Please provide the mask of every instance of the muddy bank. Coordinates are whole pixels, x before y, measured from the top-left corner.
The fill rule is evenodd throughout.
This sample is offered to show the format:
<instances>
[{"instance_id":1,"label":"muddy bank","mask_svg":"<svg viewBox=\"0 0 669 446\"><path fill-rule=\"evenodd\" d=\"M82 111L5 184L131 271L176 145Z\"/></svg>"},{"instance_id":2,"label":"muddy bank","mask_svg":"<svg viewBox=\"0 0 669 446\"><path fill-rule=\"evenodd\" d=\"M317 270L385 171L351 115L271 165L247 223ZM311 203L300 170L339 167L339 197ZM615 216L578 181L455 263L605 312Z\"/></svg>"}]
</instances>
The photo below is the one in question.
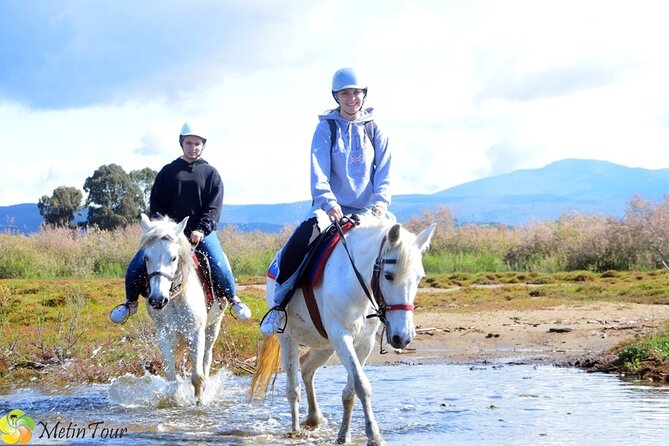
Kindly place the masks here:
<instances>
[{"instance_id":1,"label":"muddy bank","mask_svg":"<svg viewBox=\"0 0 669 446\"><path fill-rule=\"evenodd\" d=\"M477 312L440 312L422 313L419 308L414 315L418 335L406 350L399 352L384 344L387 354L379 354L379 348L375 349L370 359L370 363L423 363L438 362L476 364L489 363L530 363L574 366L593 370L617 372L617 366L613 361L612 350L622 342L651 333L661 327L669 318L669 305L658 305L601 303L597 304L570 305L538 310L508 310ZM669 379L669 370L656 370L657 376Z\"/></svg>"}]
</instances>

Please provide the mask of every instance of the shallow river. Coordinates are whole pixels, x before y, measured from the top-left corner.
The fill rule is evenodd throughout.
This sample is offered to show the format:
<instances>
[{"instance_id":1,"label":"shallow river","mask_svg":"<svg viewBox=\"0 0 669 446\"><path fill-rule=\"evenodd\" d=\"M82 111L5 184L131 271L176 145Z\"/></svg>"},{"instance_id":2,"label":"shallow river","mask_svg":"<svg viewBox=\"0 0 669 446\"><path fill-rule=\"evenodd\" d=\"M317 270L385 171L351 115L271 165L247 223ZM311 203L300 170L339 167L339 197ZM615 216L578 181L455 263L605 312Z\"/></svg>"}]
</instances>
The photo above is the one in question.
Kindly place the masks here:
<instances>
[{"instance_id":1,"label":"shallow river","mask_svg":"<svg viewBox=\"0 0 669 446\"><path fill-rule=\"evenodd\" d=\"M389 445L652 445L669 444L669 387L656 387L623 381L612 375L590 374L575 369L520 365L479 366L451 365L400 365L396 366L368 366L366 370L374 391L374 409L381 431ZM236 377L222 371L212 377L206 393L207 404L195 407L189 383L182 382L175 386L156 376L122 377L110 385L84 386L58 390L54 393L28 389L17 389L0 397L0 416L19 408L36 422L30 444L117 445L207 444L240 445L309 445L332 444L337 432L341 410L340 396L345 380L345 370L340 366L328 366L317 373L317 389L323 412L329 423L301 438L289 438L290 415L283 393L284 374L279 375L274 392L263 402L248 403L246 397L250 379ZM353 444L366 444L361 407L357 403L353 422Z\"/></svg>"}]
</instances>

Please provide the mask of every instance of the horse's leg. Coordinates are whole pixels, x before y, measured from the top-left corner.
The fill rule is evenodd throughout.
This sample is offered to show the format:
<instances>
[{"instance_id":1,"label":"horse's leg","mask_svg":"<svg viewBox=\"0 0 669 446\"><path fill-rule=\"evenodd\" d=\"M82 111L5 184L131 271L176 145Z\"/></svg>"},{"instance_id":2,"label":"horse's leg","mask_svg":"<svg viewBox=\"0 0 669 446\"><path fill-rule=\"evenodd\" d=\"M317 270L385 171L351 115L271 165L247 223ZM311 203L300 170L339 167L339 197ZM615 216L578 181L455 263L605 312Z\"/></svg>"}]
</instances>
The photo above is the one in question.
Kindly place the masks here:
<instances>
[{"instance_id":1,"label":"horse's leg","mask_svg":"<svg viewBox=\"0 0 669 446\"><path fill-rule=\"evenodd\" d=\"M308 404L308 413L304 425L311 427L315 427L324 422L325 420L319 408L316 396L314 384L314 378L316 370L327 362L332 355L334 351L333 349L314 349L312 348L300 358L300 366L302 377L305 387Z\"/></svg>"},{"instance_id":2,"label":"horse's leg","mask_svg":"<svg viewBox=\"0 0 669 446\"><path fill-rule=\"evenodd\" d=\"M346 385L342 393L342 398L343 414L339 432L338 434L337 443L342 444L349 443L351 440L350 428L353 410L355 402L355 387L353 379L349 374Z\"/></svg>"},{"instance_id":3,"label":"horse's leg","mask_svg":"<svg viewBox=\"0 0 669 446\"><path fill-rule=\"evenodd\" d=\"M220 331L221 325L221 319L217 319L217 321L207 327L205 333L205 343L203 363L203 372L205 377L208 378L209 377L212 360L212 353L214 344L218 337Z\"/></svg>"},{"instance_id":4,"label":"horse's leg","mask_svg":"<svg viewBox=\"0 0 669 446\"><path fill-rule=\"evenodd\" d=\"M354 381L350 374L342 394L343 415L337 442L346 443L351 441L350 434L350 426L356 395ZM363 368L374 346L374 337L370 336L364 341L355 346L356 357Z\"/></svg>"},{"instance_id":5,"label":"horse's leg","mask_svg":"<svg viewBox=\"0 0 669 446\"><path fill-rule=\"evenodd\" d=\"M195 327L191 333L188 342L191 353L191 362L192 366L191 377L191 381L193 385L196 402L199 405L201 401L201 396L205 381L205 375L203 369L203 364L205 344L205 331L203 327Z\"/></svg>"},{"instance_id":6,"label":"horse's leg","mask_svg":"<svg viewBox=\"0 0 669 446\"><path fill-rule=\"evenodd\" d=\"M371 397L372 393L371 385L363 370L351 337L345 335L343 338L335 340L335 349L342 363L348 372L349 380L342 396L344 407L345 418L343 419L337 441L341 443L350 439L350 421L352 407L355 399L350 397L350 381L355 389L355 393L361 402L366 421L365 425L365 429L368 440L368 445L384 445L385 443L382 438L373 413Z\"/></svg>"},{"instance_id":7,"label":"horse's leg","mask_svg":"<svg viewBox=\"0 0 669 446\"><path fill-rule=\"evenodd\" d=\"M178 343L177 334L171 330L160 330L157 334L158 342L162 357L162 364L166 379L170 382L174 382L177 378L176 367L176 357L178 350Z\"/></svg>"},{"instance_id":8,"label":"horse's leg","mask_svg":"<svg viewBox=\"0 0 669 446\"><path fill-rule=\"evenodd\" d=\"M287 334L279 335L281 347L282 364L286 375L286 396L291 410L292 424L292 430L293 434L298 434L300 430L299 412L300 394L301 390L298 378L299 357L299 346L297 342L291 338Z\"/></svg>"}]
</instances>

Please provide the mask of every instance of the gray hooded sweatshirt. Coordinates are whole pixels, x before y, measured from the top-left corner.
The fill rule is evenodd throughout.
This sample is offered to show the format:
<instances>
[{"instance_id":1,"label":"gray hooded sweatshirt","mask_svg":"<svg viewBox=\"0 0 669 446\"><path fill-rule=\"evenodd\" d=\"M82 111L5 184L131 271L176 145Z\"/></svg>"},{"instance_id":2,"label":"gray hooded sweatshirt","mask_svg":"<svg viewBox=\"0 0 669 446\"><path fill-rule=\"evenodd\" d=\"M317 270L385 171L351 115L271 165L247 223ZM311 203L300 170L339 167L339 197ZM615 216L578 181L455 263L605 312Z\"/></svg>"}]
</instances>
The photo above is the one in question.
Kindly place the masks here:
<instances>
[{"instance_id":1,"label":"gray hooded sweatshirt","mask_svg":"<svg viewBox=\"0 0 669 446\"><path fill-rule=\"evenodd\" d=\"M310 216L318 215L316 211L321 210L327 212L338 202L345 214L359 212L377 205L387 210L392 198L389 191L391 154L388 148L388 139L378 125L374 137L374 144L367 136L365 130L365 122L373 120L373 108L366 108L358 119L349 121L342 117L337 110L331 110L321 115L313 137L311 151L311 189L313 204ZM329 119L335 120L337 133L334 146L331 146Z\"/></svg>"}]
</instances>

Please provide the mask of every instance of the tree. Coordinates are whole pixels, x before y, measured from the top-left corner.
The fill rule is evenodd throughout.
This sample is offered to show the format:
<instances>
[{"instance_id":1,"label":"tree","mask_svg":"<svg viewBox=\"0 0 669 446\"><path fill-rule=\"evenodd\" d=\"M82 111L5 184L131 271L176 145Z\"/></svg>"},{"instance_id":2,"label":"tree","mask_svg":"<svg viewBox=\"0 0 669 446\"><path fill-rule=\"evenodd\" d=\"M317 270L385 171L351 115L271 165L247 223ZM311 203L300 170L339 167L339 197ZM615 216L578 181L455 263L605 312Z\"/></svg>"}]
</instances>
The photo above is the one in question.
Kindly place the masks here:
<instances>
[{"instance_id":1,"label":"tree","mask_svg":"<svg viewBox=\"0 0 669 446\"><path fill-rule=\"evenodd\" d=\"M40 214L44 219L45 224L51 225L53 227L68 227L73 226L72 222L81 209L81 204L83 197L82 191L74 187L60 186L54 190L51 197L44 195L39 199L37 204Z\"/></svg>"},{"instance_id":2,"label":"tree","mask_svg":"<svg viewBox=\"0 0 669 446\"><path fill-rule=\"evenodd\" d=\"M88 211L87 223L107 230L113 230L120 227L124 227L138 220L144 201L143 194L140 188L120 166L116 164L102 165L93 175L85 180L84 191L88 193L86 204Z\"/></svg>"},{"instance_id":3,"label":"tree","mask_svg":"<svg viewBox=\"0 0 669 446\"><path fill-rule=\"evenodd\" d=\"M139 187L143 194L143 204L141 207L140 211L148 214L150 203L150 195L153 184L157 175L156 171L147 167L140 170L134 170L129 173L131 180Z\"/></svg>"}]
</instances>

